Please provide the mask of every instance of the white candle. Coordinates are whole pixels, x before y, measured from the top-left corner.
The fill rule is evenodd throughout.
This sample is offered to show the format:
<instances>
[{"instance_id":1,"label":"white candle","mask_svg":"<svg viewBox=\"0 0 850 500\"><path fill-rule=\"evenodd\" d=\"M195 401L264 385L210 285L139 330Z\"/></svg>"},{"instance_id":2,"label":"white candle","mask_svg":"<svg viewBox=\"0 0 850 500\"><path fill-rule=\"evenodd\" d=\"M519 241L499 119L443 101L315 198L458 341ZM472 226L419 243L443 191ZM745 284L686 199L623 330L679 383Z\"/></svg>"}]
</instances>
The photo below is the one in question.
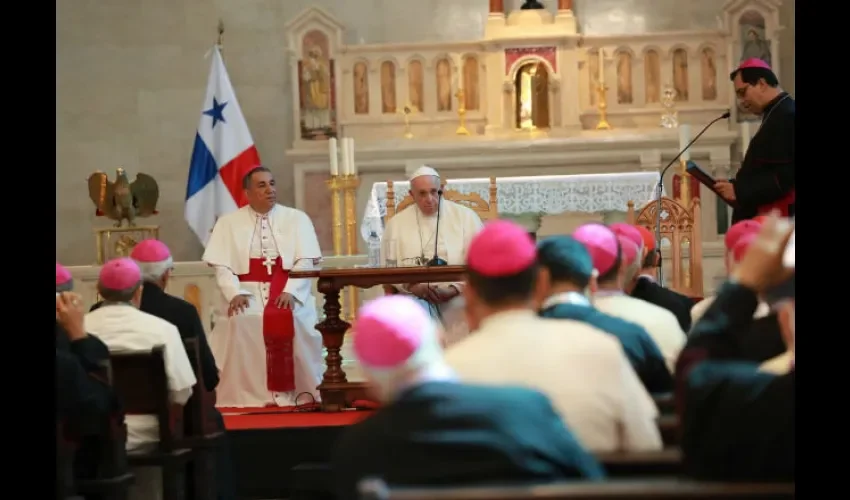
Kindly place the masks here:
<instances>
[{"instance_id":1,"label":"white candle","mask_svg":"<svg viewBox=\"0 0 850 500\"><path fill-rule=\"evenodd\" d=\"M746 121L741 123L741 129L742 151L745 156L750 144L751 138L751 134L750 123Z\"/></svg>"},{"instance_id":2,"label":"white candle","mask_svg":"<svg viewBox=\"0 0 850 500\"><path fill-rule=\"evenodd\" d=\"M604 83L605 63L604 50L600 48L598 52L598 56L599 60L598 65L598 83L600 84Z\"/></svg>"},{"instance_id":3,"label":"white candle","mask_svg":"<svg viewBox=\"0 0 850 500\"><path fill-rule=\"evenodd\" d=\"M350 166L349 165L350 156L348 152L349 146L349 142L347 138L341 138L341 145L342 171L342 175L349 175Z\"/></svg>"},{"instance_id":4,"label":"white candle","mask_svg":"<svg viewBox=\"0 0 850 500\"><path fill-rule=\"evenodd\" d=\"M680 124L678 128L679 130L679 151L684 150L688 144L691 140L690 129L689 125L685 124ZM681 156L682 160L686 161L690 160L689 150L686 150Z\"/></svg>"},{"instance_id":5,"label":"white candle","mask_svg":"<svg viewBox=\"0 0 850 500\"><path fill-rule=\"evenodd\" d=\"M329 156L330 166L330 172L332 176L339 176L338 152L337 139L335 138L330 138L328 141Z\"/></svg>"},{"instance_id":6,"label":"white candle","mask_svg":"<svg viewBox=\"0 0 850 500\"><path fill-rule=\"evenodd\" d=\"M349 175L357 175L358 171L356 164L355 157L355 146L353 138L349 138L349 154L350 156L349 165L350 170Z\"/></svg>"}]
</instances>

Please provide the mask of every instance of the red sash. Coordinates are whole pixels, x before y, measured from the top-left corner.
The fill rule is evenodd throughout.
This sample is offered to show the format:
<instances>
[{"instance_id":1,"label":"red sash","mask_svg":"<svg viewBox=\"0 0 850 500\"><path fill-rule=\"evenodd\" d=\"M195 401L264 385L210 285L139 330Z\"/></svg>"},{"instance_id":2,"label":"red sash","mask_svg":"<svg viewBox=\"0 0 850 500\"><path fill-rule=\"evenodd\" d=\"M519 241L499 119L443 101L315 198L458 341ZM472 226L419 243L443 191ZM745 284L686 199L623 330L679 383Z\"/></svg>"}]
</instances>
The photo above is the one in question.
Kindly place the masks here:
<instances>
[{"instance_id":1,"label":"red sash","mask_svg":"<svg viewBox=\"0 0 850 500\"><path fill-rule=\"evenodd\" d=\"M241 282L270 283L269 299L264 309L263 318L263 334L266 351L267 379L267 386L270 392L287 392L295 390L293 345L294 339L294 321L292 309L278 308L274 301L283 293L289 277L288 271L283 269L281 260L279 256L275 261L270 274L264 263L264 259L256 258L249 259L249 270L247 274L237 276Z\"/></svg>"},{"instance_id":2,"label":"red sash","mask_svg":"<svg viewBox=\"0 0 850 500\"><path fill-rule=\"evenodd\" d=\"M775 202L758 207L758 215L766 215L775 209L779 211L782 217L788 217L790 214L790 205L795 204L795 189L791 189L788 194L787 194Z\"/></svg>"}]
</instances>

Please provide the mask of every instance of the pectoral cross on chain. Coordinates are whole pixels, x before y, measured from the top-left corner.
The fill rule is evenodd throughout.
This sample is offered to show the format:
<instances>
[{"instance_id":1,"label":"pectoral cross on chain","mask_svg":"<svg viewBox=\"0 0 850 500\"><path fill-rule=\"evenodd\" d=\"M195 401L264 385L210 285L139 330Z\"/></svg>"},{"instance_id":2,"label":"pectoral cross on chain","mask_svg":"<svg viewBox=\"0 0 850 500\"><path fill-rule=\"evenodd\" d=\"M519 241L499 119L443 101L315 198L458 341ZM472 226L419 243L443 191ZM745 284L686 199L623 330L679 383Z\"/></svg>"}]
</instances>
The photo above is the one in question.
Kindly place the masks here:
<instances>
[{"instance_id":1,"label":"pectoral cross on chain","mask_svg":"<svg viewBox=\"0 0 850 500\"><path fill-rule=\"evenodd\" d=\"M272 275L272 269L275 263L275 259L272 259L267 253L264 257L263 265L266 267L268 275Z\"/></svg>"}]
</instances>

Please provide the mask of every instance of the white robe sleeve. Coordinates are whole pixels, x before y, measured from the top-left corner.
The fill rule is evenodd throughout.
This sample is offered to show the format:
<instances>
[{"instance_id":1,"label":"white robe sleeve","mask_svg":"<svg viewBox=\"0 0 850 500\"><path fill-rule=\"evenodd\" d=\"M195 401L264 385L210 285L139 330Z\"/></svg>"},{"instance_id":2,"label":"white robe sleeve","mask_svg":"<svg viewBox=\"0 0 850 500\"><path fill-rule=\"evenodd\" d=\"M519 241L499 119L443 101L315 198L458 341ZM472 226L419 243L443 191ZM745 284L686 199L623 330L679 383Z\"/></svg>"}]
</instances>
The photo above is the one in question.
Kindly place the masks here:
<instances>
[{"instance_id":1,"label":"white robe sleeve","mask_svg":"<svg viewBox=\"0 0 850 500\"><path fill-rule=\"evenodd\" d=\"M215 277L217 285L222 294L228 303L233 300L233 298L239 295L252 296L250 292L241 288L240 287L240 283L237 277L228 267L222 266L213 266L215 271Z\"/></svg>"},{"instance_id":2,"label":"white robe sleeve","mask_svg":"<svg viewBox=\"0 0 850 500\"><path fill-rule=\"evenodd\" d=\"M313 260L322 256L316 233L312 222L306 213L296 210L293 217L296 227L288 232L295 235L293 262L292 270L308 270L314 267ZM289 279L284 289L284 293L289 293L301 304L305 303L312 293L312 279Z\"/></svg>"},{"instance_id":3,"label":"white robe sleeve","mask_svg":"<svg viewBox=\"0 0 850 500\"><path fill-rule=\"evenodd\" d=\"M191 396L195 385L197 381L178 330L173 324L162 325L165 329L165 346L164 353L169 392L171 402L178 405L185 405Z\"/></svg>"},{"instance_id":4,"label":"white robe sleeve","mask_svg":"<svg viewBox=\"0 0 850 500\"><path fill-rule=\"evenodd\" d=\"M229 302L238 295L253 295L249 292L240 288L240 283L232 268L234 264L233 260L237 259L234 242L232 241L231 218L226 216L221 218L216 223L201 259L215 269L215 276L217 285L226 301Z\"/></svg>"}]
</instances>

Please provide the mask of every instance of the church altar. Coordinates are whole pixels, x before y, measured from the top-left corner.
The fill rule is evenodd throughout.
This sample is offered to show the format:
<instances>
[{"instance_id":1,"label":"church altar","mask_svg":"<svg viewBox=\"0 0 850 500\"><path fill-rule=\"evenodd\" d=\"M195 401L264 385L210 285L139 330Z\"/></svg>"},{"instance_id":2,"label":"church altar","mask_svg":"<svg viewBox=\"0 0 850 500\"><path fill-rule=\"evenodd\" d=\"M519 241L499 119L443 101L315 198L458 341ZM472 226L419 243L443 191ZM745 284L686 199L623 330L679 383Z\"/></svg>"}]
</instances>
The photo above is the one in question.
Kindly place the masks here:
<instances>
[{"instance_id":1,"label":"church altar","mask_svg":"<svg viewBox=\"0 0 850 500\"><path fill-rule=\"evenodd\" d=\"M609 212L625 212L629 200L639 207L654 199L659 174L654 172L627 172L623 173L508 177L496 177L498 193L498 210L500 218L521 218L528 215L536 216L578 212L594 214ZM384 231L382 221L386 214L387 192L387 182L376 182L372 186L361 225L361 234L366 241L373 230L380 237ZM490 178L451 179L447 180L447 187L465 194L477 194L485 200L489 199ZM394 182L395 200L396 206L404 199L409 188L409 181Z\"/></svg>"}]
</instances>

